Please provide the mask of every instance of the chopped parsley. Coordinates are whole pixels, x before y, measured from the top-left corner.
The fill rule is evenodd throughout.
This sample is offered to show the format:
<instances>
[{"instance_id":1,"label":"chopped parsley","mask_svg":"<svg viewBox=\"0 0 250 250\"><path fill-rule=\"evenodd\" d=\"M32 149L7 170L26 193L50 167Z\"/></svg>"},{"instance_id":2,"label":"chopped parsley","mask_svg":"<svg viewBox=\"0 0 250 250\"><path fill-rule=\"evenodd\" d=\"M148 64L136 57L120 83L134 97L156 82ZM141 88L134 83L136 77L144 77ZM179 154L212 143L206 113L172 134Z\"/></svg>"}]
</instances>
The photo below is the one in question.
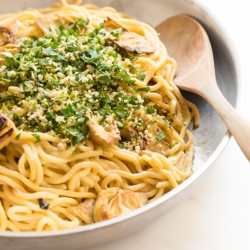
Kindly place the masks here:
<instances>
[{"instance_id":1,"label":"chopped parsley","mask_svg":"<svg viewBox=\"0 0 250 250\"><path fill-rule=\"evenodd\" d=\"M175 142L170 144L170 148L173 148L176 144L177 146L178 142Z\"/></svg>"},{"instance_id":2,"label":"chopped parsley","mask_svg":"<svg viewBox=\"0 0 250 250\"><path fill-rule=\"evenodd\" d=\"M147 107L146 111L148 114L152 114L155 113L155 109L151 106Z\"/></svg>"},{"instance_id":3,"label":"chopped parsley","mask_svg":"<svg viewBox=\"0 0 250 250\"><path fill-rule=\"evenodd\" d=\"M65 27L61 26L56 28L57 35L47 34L41 37L32 36L19 42L22 49L15 55L9 52L0 52L4 59L4 65L0 67L0 80L1 88L5 90L0 99L0 109L3 105L11 111L7 115L15 124L19 131L30 131L38 144L41 140L39 132L59 137L69 144L75 145L90 136L90 130L87 124L87 120L94 118L101 126L106 127L115 121L122 136L119 146L130 148L135 146L139 147L139 140L145 137L146 121L136 114L142 113L154 117L161 116L159 109L153 107L151 101L145 96L150 90L149 86L140 88L135 84L136 80L144 81L148 75L136 64L137 56L128 52L121 52L117 46L112 46L108 40L110 36L117 40L123 29L116 29L110 32L105 30L103 24L91 31L84 19L80 19ZM136 136L131 136L126 139L122 130L128 126L135 130ZM165 139L166 135L162 130L156 134L155 140L159 142ZM44 200L39 198L40 207L48 208ZM140 48L136 47L135 53L140 53ZM21 132L15 138L20 140Z\"/></svg>"},{"instance_id":4,"label":"chopped parsley","mask_svg":"<svg viewBox=\"0 0 250 250\"><path fill-rule=\"evenodd\" d=\"M40 136L36 134L32 134L32 136L36 139L36 143L41 141L40 138Z\"/></svg>"},{"instance_id":5,"label":"chopped parsley","mask_svg":"<svg viewBox=\"0 0 250 250\"><path fill-rule=\"evenodd\" d=\"M157 141L161 141L165 139L166 138L166 134L162 131L158 132L156 135L156 139Z\"/></svg>"},{"instance_id":6,"label":"chopped parsley","mask_svg":"<svg viewBox=\"0 0 250 250\"><path fill-rule=\"evenodd\" d=\"M18 140L20 139L21 133L17 134L15 139Z\"/></svg>"}]
</instances>

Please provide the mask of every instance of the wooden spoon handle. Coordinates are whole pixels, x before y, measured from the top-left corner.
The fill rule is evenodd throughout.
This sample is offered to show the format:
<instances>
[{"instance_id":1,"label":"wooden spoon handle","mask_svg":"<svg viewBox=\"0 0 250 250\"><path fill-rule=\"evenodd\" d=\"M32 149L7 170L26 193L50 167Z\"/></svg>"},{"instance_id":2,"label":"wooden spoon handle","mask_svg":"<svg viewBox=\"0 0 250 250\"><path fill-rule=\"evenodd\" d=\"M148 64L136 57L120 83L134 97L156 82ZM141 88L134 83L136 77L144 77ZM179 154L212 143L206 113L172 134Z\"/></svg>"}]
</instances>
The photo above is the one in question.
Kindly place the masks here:
<instances>
[{"instance_id":1,"label":"wooden spoon handle","mask_svg":"<svg viewBox=\"0 0 250 250\"><path fill-rule=\"evenodd\" d=\"M239 146L245 155L249 162L250 160L250 122L241 116L228 102L217 87L215 87L207 85L203 85L202 87L201 94L210 104L217 112L227 126L231 134L233 135Z\"/></svg>"}]
</instances>

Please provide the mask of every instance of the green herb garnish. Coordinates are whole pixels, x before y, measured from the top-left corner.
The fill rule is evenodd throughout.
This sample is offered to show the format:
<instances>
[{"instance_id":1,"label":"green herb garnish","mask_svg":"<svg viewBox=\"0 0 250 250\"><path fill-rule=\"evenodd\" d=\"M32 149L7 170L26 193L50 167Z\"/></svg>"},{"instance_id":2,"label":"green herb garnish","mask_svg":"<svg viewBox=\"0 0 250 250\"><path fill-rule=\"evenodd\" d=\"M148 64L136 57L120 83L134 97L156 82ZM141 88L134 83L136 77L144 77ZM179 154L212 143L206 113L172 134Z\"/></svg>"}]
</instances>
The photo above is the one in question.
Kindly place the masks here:
<instances>
[{"instance_id":1,"label":"green herb garnish","mask_svg":"<svg viewBox=\"0 0 250 250\"><path fill-rule=\"evenodd\" d=\"M158 132L156 135L156 139L157 141L161 141L165 139L166 138L166 134L162 131Z\"/></svg>"},{"instance_id":2,"label":"green herb garnish","mask_svg":"<svg viewBox=\"0 0 250 250\"><path fill-rule=\"evenodd\" d=\"M40 136L37 134L32 134L32 136L36 139L35 143L41 142Z\"/></svg>"}]
</instances>

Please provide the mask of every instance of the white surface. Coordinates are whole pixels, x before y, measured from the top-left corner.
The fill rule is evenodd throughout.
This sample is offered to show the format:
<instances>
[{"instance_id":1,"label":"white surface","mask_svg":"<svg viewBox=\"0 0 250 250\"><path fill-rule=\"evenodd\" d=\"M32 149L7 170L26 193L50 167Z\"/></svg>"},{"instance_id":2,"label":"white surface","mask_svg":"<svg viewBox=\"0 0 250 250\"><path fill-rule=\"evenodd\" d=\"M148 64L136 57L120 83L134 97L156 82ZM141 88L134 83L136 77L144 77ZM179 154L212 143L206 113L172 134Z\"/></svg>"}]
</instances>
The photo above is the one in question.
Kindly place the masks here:
<instances>
[{"instance_id":1,"label":"white surface","mask_svg":"<svg viewBox=\"0 0 250 250\"><path fill-rule=\"evenodd\" d=\"M214 164L213 169L205 179L201 186L185 201L173 210L141 231L135 234L121 240L97 247L88 250L141 250L164 250L225 250L250 250L250 165L240 150L234 139L232 137L229 143L221 155ZM250 121L250 64L249 60L250 56L250 30L249 26L250 22L250 0L199 0L215 14L232 39L241 60L245 75L246 87L246 97L242 114Z\"/></svg>"}]
</instances>

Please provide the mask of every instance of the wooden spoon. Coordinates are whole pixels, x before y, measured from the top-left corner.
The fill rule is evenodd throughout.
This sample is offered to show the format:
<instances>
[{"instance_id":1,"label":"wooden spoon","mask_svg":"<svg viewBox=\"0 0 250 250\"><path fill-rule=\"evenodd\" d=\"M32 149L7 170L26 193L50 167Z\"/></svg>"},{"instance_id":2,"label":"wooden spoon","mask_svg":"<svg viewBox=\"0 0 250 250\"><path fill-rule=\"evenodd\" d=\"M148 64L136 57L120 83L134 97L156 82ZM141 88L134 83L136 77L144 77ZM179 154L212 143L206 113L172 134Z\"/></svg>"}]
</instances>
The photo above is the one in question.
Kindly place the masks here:
<instances>
[{"instance_id":1,"label":"wooden spoon","mask_svg":"<svg viewBox=\"0 0 250 250\"><path fill-rule=\"evenodd\" d=\"M190 17L185 15L177 15L166 20L156 27L157 32L159 32L161 41L165 44L169 54L172 57L177 61L178 69L177 74L174 81L177 86L182 89L193 92L203 97L217 112L227 126L231 134L233 135L241 149L250 162L250 122L241 116L228 102L224 97L217 86L214 67L213 55L209 39L204 29L197 21Z\"/></svg>"}]
</instances>

